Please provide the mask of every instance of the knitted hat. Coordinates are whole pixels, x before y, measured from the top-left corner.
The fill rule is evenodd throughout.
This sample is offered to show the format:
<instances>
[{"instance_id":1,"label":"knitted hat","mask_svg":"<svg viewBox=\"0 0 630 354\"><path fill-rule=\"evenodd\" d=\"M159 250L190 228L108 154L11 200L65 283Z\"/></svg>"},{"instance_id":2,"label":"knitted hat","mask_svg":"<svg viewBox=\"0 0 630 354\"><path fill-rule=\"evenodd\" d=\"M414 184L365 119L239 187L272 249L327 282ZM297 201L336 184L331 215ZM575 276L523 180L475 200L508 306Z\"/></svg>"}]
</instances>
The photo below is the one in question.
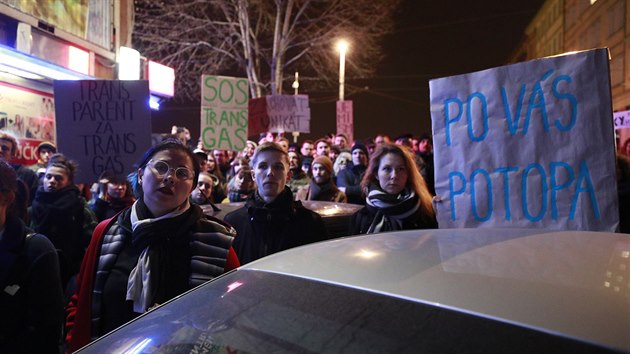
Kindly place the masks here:
<instances>
[{"instance_id":1,"label":"knitted hat","mask_svg":"<svg viewBox=\"0 0 630 354\"><path fill-rule=\"evenodd\" d=\"M312 164L311 166L318 164L322 165L328 172L332 174L333 172L333 164L329 157L325 156L319 156L314 159Z\"/></svg>"},{"instance_id":2,"label":"knitted hat","mask_svg":"<svg viewBox=\"0 0 630 354\"><path fill-rule=\"evenodd\" d=\"M366 154L364 155L369 156L368 151L366 147L363 143L356 141L358 142L355 142L351 149L351 153L352 152L357 149L363 150L362 151Z\"/></svg>"},{"instance_id":3,"label":"knitted hat","mask_svg":"<svg viewBox=\"0 0 630 354\"><path fill-rule=\"evenodd\" d=\"M45 148L50 150L54 153L58 152L57 151L55 144L51 142L47 141L43 141L38 145L36 150L38 154L40 151L40 150Z\"/></svg>"}]
</instances>

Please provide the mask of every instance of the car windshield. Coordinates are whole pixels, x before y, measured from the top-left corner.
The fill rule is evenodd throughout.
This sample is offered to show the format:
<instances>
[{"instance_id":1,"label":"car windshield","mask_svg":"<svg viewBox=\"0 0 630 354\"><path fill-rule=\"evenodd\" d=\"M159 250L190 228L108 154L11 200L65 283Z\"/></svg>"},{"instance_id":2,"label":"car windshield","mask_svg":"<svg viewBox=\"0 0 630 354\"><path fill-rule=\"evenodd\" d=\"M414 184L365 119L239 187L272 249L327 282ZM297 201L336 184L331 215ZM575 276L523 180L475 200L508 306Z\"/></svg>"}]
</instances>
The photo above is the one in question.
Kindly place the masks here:
<instances>
[{"instance_id":1,"label":"car windshield","mask_svg":"<svg viewBox=\"0 0 630 354\"><path fill-rule=\"evenodd\" d=\"M118 329L85 348L81 352L96 353L271 353L298 352L315 353L330 352L334 353L433 352L554 352L596 352L601 349L565 338L409 300L290 276L251 270L238 270L206 284Z\"/></svg>"}]
</instances>

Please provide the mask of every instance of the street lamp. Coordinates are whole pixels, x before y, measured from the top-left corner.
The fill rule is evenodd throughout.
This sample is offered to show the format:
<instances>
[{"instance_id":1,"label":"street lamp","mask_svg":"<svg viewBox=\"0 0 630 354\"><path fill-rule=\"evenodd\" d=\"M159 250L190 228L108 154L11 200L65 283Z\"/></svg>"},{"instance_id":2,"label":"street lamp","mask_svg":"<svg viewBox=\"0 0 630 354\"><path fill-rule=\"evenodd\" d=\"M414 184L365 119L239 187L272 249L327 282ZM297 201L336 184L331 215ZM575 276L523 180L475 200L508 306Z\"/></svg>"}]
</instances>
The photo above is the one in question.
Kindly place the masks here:
<instances>
[{"instance_id":1,"label":"street lamp","mask_svg":"<svg viewBox=\"0 0 630 354\"><path fill-rule=\"evenodd\" d=\"M349 45L347 41L342 39L337 42L337 48L340 54L340 59L339 82L339 100L342 101L344 100L344 92L345 70L345 55Z\"/></svg>"}]
</instances>

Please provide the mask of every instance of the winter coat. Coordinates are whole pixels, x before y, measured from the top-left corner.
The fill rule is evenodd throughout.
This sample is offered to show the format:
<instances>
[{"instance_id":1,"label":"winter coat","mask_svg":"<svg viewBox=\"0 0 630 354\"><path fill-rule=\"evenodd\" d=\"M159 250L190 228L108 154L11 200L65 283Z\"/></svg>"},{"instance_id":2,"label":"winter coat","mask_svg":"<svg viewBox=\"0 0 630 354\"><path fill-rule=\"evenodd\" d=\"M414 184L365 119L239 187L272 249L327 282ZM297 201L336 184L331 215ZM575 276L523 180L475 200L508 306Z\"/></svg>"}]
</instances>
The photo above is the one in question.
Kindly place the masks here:
<instances>
[{"instance_id":1,"label":"winter coat","mask_svg":"<svg viewBox=\"0 0 630 354\"><path fill-rule=\"evenodd\" d=\"M366 166L360 165L354 165L349 163L347 167L340 172L337 177L337 187L345 187L345 193L349 203L363 205L365 205L365 200L360 184L366 170Z\"/></svg>"},{"instance_id":2,"label":"winter coat","mask_svg":"<svg viewBox=\"0 0 630 354\"><path fill-rule=\"evenodd\" d=\"M314 190L318 187L313 180L309 185L299 188L294 199L299 200L312 200L327 201L341 203L347 203L347 198L344 192L340 191L330 180L328 184L324 184L330 189L325 191L319 196L315 196Z\"/></svg>"},{"instance_id":3,"label":"winter coat","mask_svg":"<svg viewBox=\"0 0 630 354\"><path fill-rule=\"evenodd\" d=\"M39 234L33 234L27 238L29 231L19 218L8 215L0 244L0 287L5 290L0 293L0 353L57 353L61 327L63 319L63 296L59 271L59 265L55 248L47 238Z\"/></svg>"},{"instance_id":4,"label":"winter coat","mask_svg":"<svg viewBox=\"0 0 630 354\"><path fill-rule=\"evenodd\" d=\"M301 202L293 200L293 196L289 188L285 187L284 191L270 203L264 203L256 193L254 197L250 198L243 207L228 214L224 220L233 226L238 233L233 245L241 264L245 264L273 253L299 246L327 239L327 233L322 219L320 215L302 206Z\"/></svg>"},{"instance_id":5,"label":"winter coat","mask_svg":"<svg viewBox=\"0 0 630 354\"><path fill-rule=\"evenodd\" d=\"M114 219L109 219L101 222L95 230L77 279L77 291L72 297L66 311L66 328L67 332L66 341L70 352L78 349L105 333L100 333L99 321L103 315L101 309L103 289L99 289L99 285L103 286L113 267L119 254L130 247L132 232L130 228L130 219L131 209L127 209ZM191 255L190 263L185 265L189 271L186 290L191 289L227 271L236 268L240 265L234 250L230 247L234 236L234 230L226 224L216 219L206 216L198 206L191 204L191 210L187 211L196 221L189 225L189 229L181 232L186 235L188 247L182 251Z\"/></svg>"},{"instance_id":6,"label":"winter coat","mask_svg":"<svg viewBox=\"0 0 630 354\"><path fill-rule=\"evenodd\" d=\"M96 218L75 186L72 185L57 191L47 192L40 186L29 210L29 216L30 226L34 231L42 234L49 238L57 250L60 262L62 280L64 287L72 275L77 274L86 248L89 243L94 228L97 224Z\"/></svg>"},{"instance_id":7,"label":"winter coat","mask_svg":"<svg viewBox=\"0 0 630 354\"><path fill-rule=\"evenodd\" d=\"M366 206L359 210L352 216L350 230L350 234L353 235L366 234L376 215L376 210L367 206ZM435 218L429 218L423 214L421 210L418 210L417 212L404 220L402 224L403 230L426 229L439 228ZM391 231L389 230L382 230L382 232L387 231Z\"/></svg>"}]
</instances>

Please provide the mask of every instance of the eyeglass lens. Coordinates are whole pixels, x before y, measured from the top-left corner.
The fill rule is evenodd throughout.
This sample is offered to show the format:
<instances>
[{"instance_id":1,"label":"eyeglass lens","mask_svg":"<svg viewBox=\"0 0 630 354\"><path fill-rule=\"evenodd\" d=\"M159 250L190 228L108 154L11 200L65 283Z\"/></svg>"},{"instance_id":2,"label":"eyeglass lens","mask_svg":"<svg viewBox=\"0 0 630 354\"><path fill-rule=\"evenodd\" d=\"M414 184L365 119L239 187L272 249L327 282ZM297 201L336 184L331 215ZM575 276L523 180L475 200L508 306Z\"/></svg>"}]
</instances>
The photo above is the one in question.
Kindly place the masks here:
<instances>
[{"instance_id":1,"label":"eyeglass lens","mask_svg":"<svg viewBox=\"0 0 630 354\"><path fill-rule=\"evenodd\" d=\"M164 161L158 161L153 164L153 167L158 174L158 175L163 176L167 174L172 168ZM188 169L184 167L180 167L173 169L176 177L181 180L192 179L192 172Z\"/></svg>"}]
</instances>

